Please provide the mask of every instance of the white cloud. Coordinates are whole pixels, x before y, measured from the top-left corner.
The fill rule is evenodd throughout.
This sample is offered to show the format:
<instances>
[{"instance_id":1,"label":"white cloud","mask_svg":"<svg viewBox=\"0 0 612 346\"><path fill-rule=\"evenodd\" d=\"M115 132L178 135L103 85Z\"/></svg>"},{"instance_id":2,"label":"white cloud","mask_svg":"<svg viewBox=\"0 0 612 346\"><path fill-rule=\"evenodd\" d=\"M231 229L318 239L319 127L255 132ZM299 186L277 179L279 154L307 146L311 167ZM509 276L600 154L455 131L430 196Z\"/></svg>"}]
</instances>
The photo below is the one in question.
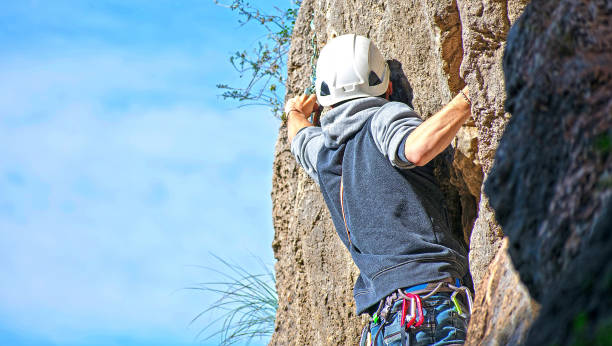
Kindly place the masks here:
<instances>
[{"instance_id":1,"label":"white cloud","mask_svg":"<svg viewBox=\"0 0 612 346\"><path fill-rule=\"evenodd\" d=\"M249 108L227 111L221 106L198 101L197 93L209 91L189 78L196 59L178 54L162 54L145 58L108 50L100 53L87 50L37 59L32 56L3 56L0 67L0 157L0 272L11 279L0 282L0 317L31 333L46 335L60 343L71 334L73 339L95 332L116 332L146 335L153 331L171 333L190 340L195 333L186 329L186 324L203 306L195 303L194 294L176 290L202 280L202 272L189 266L210 261L209 251L246 264L251 251L270 261L272 236L269 195L273 146L278 123L265 110ZM128 100L119 106L107 101L114 93ZM157 95L171 95L159 105L152 100Z\"/></svg>"}]
</instances>

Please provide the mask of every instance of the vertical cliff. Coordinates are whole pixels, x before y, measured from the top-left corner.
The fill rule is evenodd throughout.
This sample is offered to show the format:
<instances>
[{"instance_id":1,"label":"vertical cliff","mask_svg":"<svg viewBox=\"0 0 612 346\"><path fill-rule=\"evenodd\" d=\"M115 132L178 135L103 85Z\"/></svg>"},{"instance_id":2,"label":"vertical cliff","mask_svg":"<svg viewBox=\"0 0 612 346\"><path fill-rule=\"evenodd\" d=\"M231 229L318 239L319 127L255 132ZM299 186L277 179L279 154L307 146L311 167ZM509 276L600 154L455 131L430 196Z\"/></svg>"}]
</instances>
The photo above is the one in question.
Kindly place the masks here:
<instances>
[{"instance_id":1,"label":"vertical cliff","mask_svg":"<svg viewBox=\"0 0 612 346\"><path fill-rule=\"evenodd\" d=\"M476 305L470 326L468 344L504 345L524 342L538 309L514 268L508 250L535 297L543 298L543 284L552 282L559 267L570 271L569 259L592 242L575 242L584 234L594 234L595 216L600 215L609 191L609 154L586 151L572 151L567 143L562 154L577 157L562 168L574 170L546 187L545 199L535 199L522 206L517 189L528 195L540 183L538 158L534 156L530 165L536 171L522 172L524 165L516 166L530 151L524 148L518 155L512 148L527 146L536 139L541 146L536 155L548 155L555 150L545 144L549 138L526 127L513 130L501 168L497 168L489 193L492 202L482 193L482 184L494 166L494 157L507 124L513 117L505 109L506 89L511 90L508 111L528 113L546 106L542 122L552 127L554 107L550 103L514 101L532 93L532 88L553 89L561 82L558 71L576 66L560 64L546 70L546 62L554 61L555 55L582 50L572 37L576 33L591 47L611 50L601 40L588 41L589 27L564 34L560 24L552 25L553 17L558 4L528 6L526 10L537 13L523 15L506 59L506 80L501 66L508 33L526 6L527 0L458 0L398 1L304 0L294 30L288 65L288 97L301 93L309 83L312 35L319 47L336 34L355 33L372 38L391 64L393 84L399 91L394 97L409 102L422 117L427 118L440 109L467 83L472 97L472 118L460 131L451 151L437 161L438 175L445 192L456 232L461 233L470 244L470 266L476 289ZM272 198L275 233L273 248L278 261L276 266L279 306L272 345L304 345L355 344L365 319L354 315L351 289L358 272L336 235L322 198L316 186L292 159L284 128L280 128L275 154ZM585 143L606 145L605 126L576 115L558 123L558 141L574 138L573 128L594 126L605 129L593 133ZM544 230L544 237L559 228L558 223L563 221L562 240L549 245L541 239L518 251L526 230ZM590 204L589 197L601 183L605 188L596 194L597 203L593 210L585 206L583 226L570 227L572 209ZM610 121L609 95L591 87L589 98L600 103L600 121ZM610 10L610 1L599 1L605 5L584 8L583 15L587 18ZM587 178L591 186L566 205L568 194L573 196L573 183L578 183ZM549 218L537 221L538 213L561 208L570 219L558 219L549 211ZM594 168L581 171L583 160L592 160L590 155L603 155ZM584 73L597 76L609 76L609 70L602 68ZM533 222L526 227L521 221L531 207ZM546 269L542 272L527 270L533 261ZM533 124L540 121L521 114L523 124ZM609 63L609 57L595 54L588 58ZM557 50L539 54L537 49L555 45ZM535 77L541 68L548 71L541 82ZM528 254L532 249L549 256L542 258ZM575 3L562 0L570 14ZM498 225L491 204L495 207L504 230ZM604 42L611 42L607 32L599 33ZM565 256L558 264L553 255L560 252ZM549 39L537 39L540 32L548 32ZM585 58L571 61L576 64L592 62ZM522 230L512 236L506 227ZM523 46L522 41L535 42L533 46ZM585 88L587 84L576 84L576 88ZM517 77L508 80L508 72ZM534 208L533 203L546 203Z\"/></svg>"}]
</instances>

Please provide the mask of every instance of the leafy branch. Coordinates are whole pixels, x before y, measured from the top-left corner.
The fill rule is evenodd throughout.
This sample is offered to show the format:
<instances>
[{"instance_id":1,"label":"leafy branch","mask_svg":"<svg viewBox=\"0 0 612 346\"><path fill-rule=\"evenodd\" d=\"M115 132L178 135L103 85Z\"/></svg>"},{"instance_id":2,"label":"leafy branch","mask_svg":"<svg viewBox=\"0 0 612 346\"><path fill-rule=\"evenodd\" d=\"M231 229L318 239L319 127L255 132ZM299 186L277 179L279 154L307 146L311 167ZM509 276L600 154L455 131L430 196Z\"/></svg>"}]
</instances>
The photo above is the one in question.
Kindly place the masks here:
<instances>
[{"instance_id":1,"label":"leafy branch","mask_svg":"<svg viewBox=\"0 0 612 346\"><path fill-rule=\"evenodd\" d=\"M294 7L284 10L274 6L274 14L264 13L244 0L233 0L231 4L222 4L215 0L215 3L237 12L240 18L238 22L242 25L252 22L256 22L265 28L267 32L250 53L246 50L237 51L229 58L230 62L241 78L250 77L249 81L245 87L235 87L224 84L217 84L217 87L225 91L220 95L225 99L233 99L244 103L240 106L257 105L269 106L273 114L278 117L282 115L284 96L284 86L286 82L286 57L289 49L292 32L301 0L293 0Z\"/></svg>"}]
</instances>

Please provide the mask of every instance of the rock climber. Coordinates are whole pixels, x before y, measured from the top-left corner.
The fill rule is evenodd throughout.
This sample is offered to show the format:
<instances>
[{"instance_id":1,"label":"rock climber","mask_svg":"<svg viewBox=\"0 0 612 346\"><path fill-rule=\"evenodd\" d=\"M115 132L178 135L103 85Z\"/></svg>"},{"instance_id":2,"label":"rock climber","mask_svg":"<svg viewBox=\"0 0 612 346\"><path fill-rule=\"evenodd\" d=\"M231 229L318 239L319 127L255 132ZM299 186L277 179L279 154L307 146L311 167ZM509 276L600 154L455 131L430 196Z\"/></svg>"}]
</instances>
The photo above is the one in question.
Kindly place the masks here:
<instances>
[{"instance_id":1,"label":"rock climber","mask_svg":"<svg viewBox=\"0 0 612 346\"><path fill-rule=\"evenodd\" d=\"M353 291L358 314L369 313L371 322L363 329L360 345L450 345L464 344L471 306L470 293L463 283L470 281L465 243L451 231L444 199L433 172L432 160L449 146L460 127L471 115L469 94L466 87L437 113L424 122L407 104L388 101L392 91L389 66L378 49L370 39L349 33L332 39L322 48L316 67L316 95L301 95L290 99L285 103L288 137L294 157L320 188L338 234L360 272ZM321 120L321 126L315 126L308 120L317 102L322 106L330 108Z\"/></svg>"}]
</instances>

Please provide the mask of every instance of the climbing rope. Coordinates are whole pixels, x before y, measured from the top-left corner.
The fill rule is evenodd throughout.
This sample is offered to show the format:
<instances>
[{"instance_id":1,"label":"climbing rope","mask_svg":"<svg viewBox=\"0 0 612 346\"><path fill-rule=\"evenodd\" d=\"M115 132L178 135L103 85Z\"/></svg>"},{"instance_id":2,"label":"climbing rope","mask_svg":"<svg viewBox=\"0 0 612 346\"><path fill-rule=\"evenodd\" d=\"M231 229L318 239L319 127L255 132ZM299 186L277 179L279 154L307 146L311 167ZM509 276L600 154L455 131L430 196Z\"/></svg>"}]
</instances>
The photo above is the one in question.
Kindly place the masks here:
<instances>
[{"instance_id":1,"label":"climbing rope","mask_svg":"<svg viewBox=\"0 0 612 346\"><path fill-rule=\"evenodd\" d=\"M311 70L310 79L310 85L304 90L304 94L311 95L316 93L316 62L318 59L319 53L317 44L317 40L316 29L314 23L315 12L313 8L312 18L310 24L310 28L312 32L312 35L310 43L311 44L312 54L310 58L310 66ZM311 122L316 125L319 125L319 119L321 107L317 106L317 110L314 111L311 116ZM283 123L287 121L288 114L283 113L281 117Z\"/></svg>"},{"instance_id":2,"label":"climbing rope","mask_svg":"<svg viewBox=\"0 0 612 346\"><path fill-rule=\"evenodd\" d=\"M311 70L310 79L310 85L305 89L304 93L307 95L311 95L316 93L316 63L318 59L319 53L317 43L317 38L315 24L314 25L315 13L313 8L312 18L310 24L310 28L312 32L311 43L312 54L310 60L310 66ZM319 126L319 120L322 109L317 103L313 112L310 117L310 121L314 126Z\"/></svg>"},{"instance_id":3,"label":"climbing rope","mask_svg":"<svg viewBox=\"0 0 612 346\"><path fill-rule=\"evenodd\" d=\"M315 27L314 22L314 9L313 11L313 17L310 23L310 28L312 32L311 43L312 54L310 59L310 63L311 71L310 80L311 84L305 89L304 93L308 95L314 94L316 90L315 88L316 74L316 63L319 54L317 44L317 39Z\"/></svg>"}]
</instances>

